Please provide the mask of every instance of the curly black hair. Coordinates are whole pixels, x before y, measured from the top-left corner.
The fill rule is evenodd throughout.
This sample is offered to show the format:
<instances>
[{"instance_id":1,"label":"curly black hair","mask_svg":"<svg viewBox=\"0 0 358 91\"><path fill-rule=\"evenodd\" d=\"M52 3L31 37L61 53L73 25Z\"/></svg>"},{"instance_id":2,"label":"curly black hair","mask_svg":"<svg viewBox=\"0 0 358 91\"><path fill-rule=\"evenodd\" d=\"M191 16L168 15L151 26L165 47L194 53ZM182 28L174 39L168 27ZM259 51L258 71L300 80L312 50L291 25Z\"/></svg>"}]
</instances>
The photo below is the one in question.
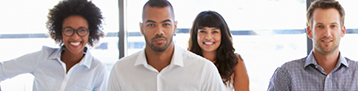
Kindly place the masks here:
<instances>
[{"instance_id":1,"label":"curly black hair","mask_svg":"<svg viewBox=\"0 0 358 91\"><path fill-rule=\"evenodd\" d=\"M214 11L201 11L196 17L193 23L193 25L190 31L189 45L188 50L192 52L201 56L203 56L202 51L202 50L199 45L197 39L198 34L197 34L199 29L203 29L203 27L215 27L220 29L221 33L221 42L219 47L217 48L215 62L214 64L216 65L219 72L224 83L225 84L231 81L232 80L231 76L234 72L234 67L238 64L238 60L239 60L237 56L234 52L235 52L232 41L232 37L229 29L223 17L218 13Z\"/></svg>"},{"instance_id":2,"label":"curly black hair","mask_svg":"<svg viewBox=\"0 0 358 91\"><path fill-rule=\"evenodd\" d=\"M77 15L81 16L85 19L87 20L89 28L89 34L88 45L93 46L95 42L99 41L99 38L104 36L104 34L102 30L102 21L103 17L102 17L100 9L90 1L84 0L63 0L65 1L60 1L54 8L49 11L48 18L46 25L49 30L50 35L52 39L53 39L58 43L60 43L60 47L63 43L62 37L62 26L64 19L70 16Z\"/></svg>"}]
</instances>

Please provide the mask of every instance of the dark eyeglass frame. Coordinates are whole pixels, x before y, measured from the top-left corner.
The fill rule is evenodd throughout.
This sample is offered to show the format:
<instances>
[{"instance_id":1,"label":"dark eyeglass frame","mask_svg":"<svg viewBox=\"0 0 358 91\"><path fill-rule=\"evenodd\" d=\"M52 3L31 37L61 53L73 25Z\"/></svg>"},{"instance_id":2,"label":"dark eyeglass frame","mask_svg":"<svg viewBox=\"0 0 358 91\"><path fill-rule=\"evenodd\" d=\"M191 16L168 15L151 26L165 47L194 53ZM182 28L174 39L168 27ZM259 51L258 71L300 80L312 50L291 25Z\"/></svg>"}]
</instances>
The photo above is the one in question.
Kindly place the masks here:
<instances>
[{"instance_id":1,"label":"dark eyeglass frame","mask_svg":"<svg viewBox=\"0 0 358 91\"><path fill-rule=\"evenodd\" d=\"M62 29L62 33L66 36L70 37L71 36L76 32L78 36L83 37L87 35L89 31L90 30L84 27L81 27L76 30L71 27L66 27ZM79 30L86 30L86 33L82 35L79 33ZM72 33L69 35L65 33L66 31L67 30L72 30Z\"/></svg>"}]
</instances>

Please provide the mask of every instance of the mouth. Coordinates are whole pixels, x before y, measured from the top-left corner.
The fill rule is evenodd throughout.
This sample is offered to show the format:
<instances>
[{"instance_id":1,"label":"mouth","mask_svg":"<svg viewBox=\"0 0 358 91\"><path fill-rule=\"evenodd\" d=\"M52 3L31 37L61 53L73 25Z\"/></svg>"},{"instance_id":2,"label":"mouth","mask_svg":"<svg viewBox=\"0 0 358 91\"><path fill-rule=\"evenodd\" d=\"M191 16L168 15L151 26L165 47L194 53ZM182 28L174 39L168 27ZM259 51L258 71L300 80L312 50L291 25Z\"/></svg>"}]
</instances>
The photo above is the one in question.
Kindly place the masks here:
<instances>
[{"instance_id":1,"label":"mouth","mask_svg":"<svg viewBox=\"0 0 358 91\"><path fill-rule=\"evenodd\" d=\"M333 39L322 39L321 42L327 45L333 42Z\"/></svg>"},{"instance_id":2,"label":"mouth","mask_svg":"<svg viewBox=\"0 0 358 91\"><path fill-rule=\"evenodd\" d=\"M330 39L328 40L321 40L321 42L332 42L334 40Z\"/></svg>"},{"instance_id":3,"label":"mouth","mask_svg":"<svg viewBox=\"0 0 358 91\"><path fill-rule=\"evenodd\" d=\"M206 45L212 45L216 42L202 42Z\"/></svg>"},{"instance_id":4,"label":"mouth","mask_svg":"<svg viewBox=\"0 0 358 91\"><path fill-rule=\"evenodd\" d=\"M81 42L77 41L79 42L70 42L70 44L76 46L80 45Z\"/></svg>"},{"instance_id":5,"label":"mouth","mask_svg":"<svg viewBox=\"0 0 358 91\"><path fill-rule=\"evenodd\" d=\"M156 40L155 38L155 42L160 43L162 43L166 40L162 38L157 38Z\"/></svg>"}]
</instances>

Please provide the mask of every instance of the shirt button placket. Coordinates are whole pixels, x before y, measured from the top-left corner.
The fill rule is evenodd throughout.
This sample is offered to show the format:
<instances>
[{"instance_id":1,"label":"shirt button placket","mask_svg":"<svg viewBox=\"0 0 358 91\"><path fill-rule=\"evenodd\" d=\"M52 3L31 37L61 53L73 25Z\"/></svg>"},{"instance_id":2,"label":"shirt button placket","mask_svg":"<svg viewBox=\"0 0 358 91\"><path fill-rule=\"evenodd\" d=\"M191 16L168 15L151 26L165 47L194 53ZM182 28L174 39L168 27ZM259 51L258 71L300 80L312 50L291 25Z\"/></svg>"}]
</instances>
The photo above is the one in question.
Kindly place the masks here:
<instances>
[{"instance_id":1,"label":"shirt button placket","mask_svg":"<svg viewBox=\"0 0 358 91\"><path fill-rule=\"evenodd\" d=\"M330 77L331 79L330 74L328 74L325 79L325 82L324 91L328 90L332 90L332 85L331 82L332 84Z\"/></svg>"},{"instance_id":2,"label":"shirt button placket","mask_svg":"<svg viewBox=\"0 0 358 91\"><path fill-rule=\"evenodd\" d=\"M162 91L162 87L163 87L161 82L160 79L161 73L158 73L157 76L157 91Z\"/></svg>"}]
</instances>

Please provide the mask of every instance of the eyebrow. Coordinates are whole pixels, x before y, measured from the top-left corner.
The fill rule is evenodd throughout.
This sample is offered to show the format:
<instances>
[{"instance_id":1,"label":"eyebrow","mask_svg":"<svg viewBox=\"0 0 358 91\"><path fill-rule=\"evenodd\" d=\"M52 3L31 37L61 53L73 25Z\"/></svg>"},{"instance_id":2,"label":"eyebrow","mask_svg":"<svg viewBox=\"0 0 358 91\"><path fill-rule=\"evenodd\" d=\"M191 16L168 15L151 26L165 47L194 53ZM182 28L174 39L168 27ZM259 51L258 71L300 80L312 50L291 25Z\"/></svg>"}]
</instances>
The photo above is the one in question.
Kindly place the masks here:
<instances>
[{"instance_id":1,"label":"eyebrow","mask_svg":"<svg viewBox=\"0 0 358 91\"><path fill-rule=\"evenodd\" d=\"M337 22L333 22L328 24L334 24L338 25L338 23ZM324 25L324 23L318 23L315 25Z\"/></svg>"},{"instance_id":2,"label":"eyebrow","mask_svg":"<svg viewBox=\"0 0 358 91\"><path fill-rule=\"evenodd\" d=\"M167 22L171 22L171 20L169 19L167 19L161 22L162 23Z\"/></svg>"},{"instance_id":3,"label":"eyebrow","mask_svg":"<svg viewBox=\"0 0 358 91\"><path fill-rule=\"evenodd\" d=\"M145 24L146 23L150 22L153 23L157 23L155 21L151 20L146 20ZM171 22L171 20L169 19L165 19L167 20L163 20L161 23L167 22Z\"/></svg>"},{"instance_id":4,"label":"eyebrow","mask_svg":"<svg viewBox=\"0 0 358 91\"><path fill-rule=\"evenodd\" d=\"M146 20L145 24L146 23L151 22L153 23L157 23L155 21L151 20Z\"/></svg>"},{"instance_id":5,"label":"eyebrow","mask_svg":"<svg viewBox=\"0 0 358 91\"><path fill-rule=\"evenodd\" d=\"M337 22L333 22L329 24L337 24L338 26L338 23Z\"/></svg>"},{"instance_id":6,"label":"eyebrow","mask_svg":"<svg viewBox=\"0 0 358 91\"><path fill-rule=\"evenodd\" d=\"M75 29L70 26L67 26L61 29L69 28L73 29ZM84 26L81 26L76 29L78 29L82 28L89 29Z\"/></svg>"}]
</instances>

